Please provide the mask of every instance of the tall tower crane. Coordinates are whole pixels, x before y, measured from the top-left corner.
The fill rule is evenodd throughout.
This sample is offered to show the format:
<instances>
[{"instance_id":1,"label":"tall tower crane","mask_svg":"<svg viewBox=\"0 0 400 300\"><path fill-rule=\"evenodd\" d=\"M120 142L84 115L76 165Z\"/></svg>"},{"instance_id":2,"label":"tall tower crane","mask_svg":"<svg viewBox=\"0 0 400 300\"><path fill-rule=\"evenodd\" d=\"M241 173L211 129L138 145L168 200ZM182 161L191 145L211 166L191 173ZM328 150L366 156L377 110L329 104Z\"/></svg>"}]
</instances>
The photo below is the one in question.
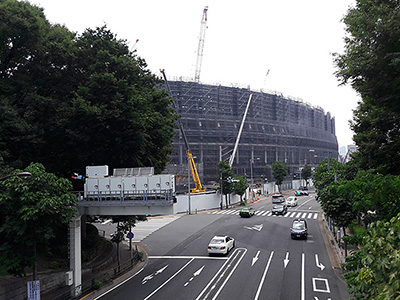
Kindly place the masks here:
<instances>
[{"instance_id":1,"label":"tall tower crane","mask_svg":"<svg viewBox=\"0 0 400 300\"><path fill-rule=\"evenodd\" d=\"M192 174L194 183L195 183L195 188L191 189L191 193L196 193L205 192L205 190L202 186L197 170L192 153L191 153L187 139L181 122L179 122L179 128L185 143L187 157L188 157L189 162ZM165 70L163 69L159 69L162 74L167 87L167 90L171 97L172 97L172 93L168 82L165 74ZM174 105L177 112L178 112L177 106L174 100Z\"/></svg>"},{"instance_id":2,"label":"tall tower crane","mask_svg":"<svg viewBox=\"0 0 400 300\"><path fill-rule=\"evenodd\" d=\"M197 52L197 56L195 74L195 82L199 83L202 62L203 52L204 46L205 34L207 27L207 16L208 6L205 6L204 10L203 8L203 13L201 21L200 31L198 48Z\"/></svg>"}]
</instances>

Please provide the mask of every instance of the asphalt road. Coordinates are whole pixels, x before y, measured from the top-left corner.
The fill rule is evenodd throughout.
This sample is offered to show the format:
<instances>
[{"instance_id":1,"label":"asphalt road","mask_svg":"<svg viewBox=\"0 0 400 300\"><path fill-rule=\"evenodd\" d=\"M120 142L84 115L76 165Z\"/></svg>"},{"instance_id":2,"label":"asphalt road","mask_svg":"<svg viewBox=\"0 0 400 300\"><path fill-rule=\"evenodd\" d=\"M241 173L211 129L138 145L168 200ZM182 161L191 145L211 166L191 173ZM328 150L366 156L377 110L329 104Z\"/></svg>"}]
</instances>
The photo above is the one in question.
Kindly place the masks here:
<instances>
[{"instance_id":1,"label":"asphalt road","mask_svg":"<svg viewBox=\"0 0 400 300\"><path fill-rule=\"evenodd\" d=\"M348 298L342 283L333 270L319 224L320 207L314 198L314 195L298 197L299 203L298 207L290 208L285 216L270 216L272 205L270 198L251 204L256 210L256 215L250 218L240 218L238 214L239 208L183 216L164 226L143 240L149 250L149 262L139 273L97 298L102 300L111 299L186 299L202 300L211 299L238 299L242 300L273 299L301 300L308 299L319 300ZM227 256L218 256L208 257L207 246L213 235L228 235L235 238L236 246ZM307 240L291 240L290 235L290 227L295 216L307 219L309 235Z\"/></svg>"}]
</instances>

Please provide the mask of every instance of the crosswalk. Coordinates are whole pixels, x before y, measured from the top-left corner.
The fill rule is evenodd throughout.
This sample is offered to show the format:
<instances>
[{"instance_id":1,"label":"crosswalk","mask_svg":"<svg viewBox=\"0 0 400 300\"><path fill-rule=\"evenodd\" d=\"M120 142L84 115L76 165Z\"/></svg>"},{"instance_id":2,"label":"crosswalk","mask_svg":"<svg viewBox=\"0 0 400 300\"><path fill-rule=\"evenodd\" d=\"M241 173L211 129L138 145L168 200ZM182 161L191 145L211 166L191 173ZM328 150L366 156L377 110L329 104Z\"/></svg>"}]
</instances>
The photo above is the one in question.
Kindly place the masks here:
<instances>
[{"instance_id":1,"label":"crosswalk","mask_svg":"<svg viewBox=\"0 0 400 300\"><path fill-rule=\"evenodd\" d=\"M274 217L293 218L314 219L315 221L318 217L318 212L303 212L305 211L300 212L296 211L288 211L286 214L277 216L272 214L273 213L269 210L259 210L255 212L255 216L264 217ZM240 210L238 209L226 209L228 210L223 210L211 212L208 214L219 215L239 215Z\"/></svg>"}]
</instances>

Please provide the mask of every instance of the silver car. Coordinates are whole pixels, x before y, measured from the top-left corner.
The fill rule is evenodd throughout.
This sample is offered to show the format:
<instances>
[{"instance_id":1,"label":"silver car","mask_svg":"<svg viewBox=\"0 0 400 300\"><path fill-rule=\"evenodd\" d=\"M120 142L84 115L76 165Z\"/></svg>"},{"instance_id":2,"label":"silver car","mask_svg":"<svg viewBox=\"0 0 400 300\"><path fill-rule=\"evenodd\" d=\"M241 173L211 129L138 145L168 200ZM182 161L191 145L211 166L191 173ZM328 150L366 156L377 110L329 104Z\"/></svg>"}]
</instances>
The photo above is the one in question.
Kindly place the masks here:
<instances>
[{"instance_id":1,"label":"silver car","mask_svg":"<svg viewBox=\"0 0 400 300\"><path fill-rule=\"evenodd\" d=\"M209 255L216 254L222 254L227 255L230 250L234 248L235 244L235 239L229 236L214 236L210 242L208 246L208 253Z\"/></svg>"}]
</instances>

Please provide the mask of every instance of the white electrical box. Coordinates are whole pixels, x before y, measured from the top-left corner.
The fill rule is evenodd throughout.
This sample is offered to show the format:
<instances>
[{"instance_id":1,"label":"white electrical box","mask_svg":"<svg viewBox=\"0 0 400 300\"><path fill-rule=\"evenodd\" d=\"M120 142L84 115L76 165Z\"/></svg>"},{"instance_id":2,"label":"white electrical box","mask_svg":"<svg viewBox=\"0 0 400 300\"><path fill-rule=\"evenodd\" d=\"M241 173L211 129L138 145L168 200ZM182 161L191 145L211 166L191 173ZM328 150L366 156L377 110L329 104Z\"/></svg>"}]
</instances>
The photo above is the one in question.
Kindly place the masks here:
<instances>
[{"instance_id":1,"label":"white electrical box","mask_svg":"<svg viewBox=\"0 0 400 300\"><path fill-rule=\"evenodd\" d=\"M73 271L67 271L65 274L65 279L66 279L65 283L67 286L71 286L73 283Z\"/></svg>"},{"instance_id":2,"label":"white electrical box","mask_svg":"<svg viewBox=\"0 0 400 300\"><path fill-rule=\"evenodd\" d=\"M108 175L108 165L104 165L102 166L87 166L86 169L86 177L89 178L94 178L107 177Z\"/></svg>"}]
</instances>

